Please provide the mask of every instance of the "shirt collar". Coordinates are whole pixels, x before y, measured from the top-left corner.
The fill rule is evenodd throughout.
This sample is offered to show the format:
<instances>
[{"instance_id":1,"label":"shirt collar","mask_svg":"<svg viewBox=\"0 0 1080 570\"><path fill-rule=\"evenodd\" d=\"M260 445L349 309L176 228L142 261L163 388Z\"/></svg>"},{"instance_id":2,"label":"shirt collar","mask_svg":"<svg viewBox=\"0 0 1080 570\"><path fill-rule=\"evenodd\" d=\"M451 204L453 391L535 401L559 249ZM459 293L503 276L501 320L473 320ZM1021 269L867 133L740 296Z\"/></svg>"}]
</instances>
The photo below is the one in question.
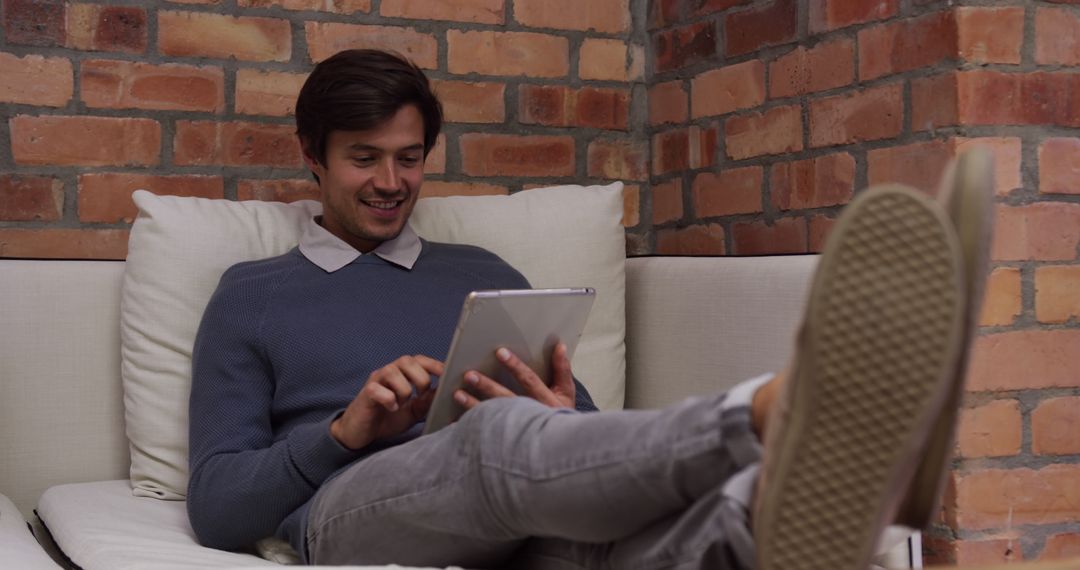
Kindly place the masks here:
<instances>
[{"instance_id":1,"label":"shirt collar","mask_svg":"<svg viewBox=\"0 0 1080 570\"><path fill-rule=\"evenodd\" d=\"M308 219L299 243L299 250L307 259L328 273L337 271L361 257L362 253L327 230L320 224L321 216ZM397 237L383 242L371 252L384 260L404 268L411 270L419 256L422 246L420 239L407 222Z\"/></svg>"}]
</instances>

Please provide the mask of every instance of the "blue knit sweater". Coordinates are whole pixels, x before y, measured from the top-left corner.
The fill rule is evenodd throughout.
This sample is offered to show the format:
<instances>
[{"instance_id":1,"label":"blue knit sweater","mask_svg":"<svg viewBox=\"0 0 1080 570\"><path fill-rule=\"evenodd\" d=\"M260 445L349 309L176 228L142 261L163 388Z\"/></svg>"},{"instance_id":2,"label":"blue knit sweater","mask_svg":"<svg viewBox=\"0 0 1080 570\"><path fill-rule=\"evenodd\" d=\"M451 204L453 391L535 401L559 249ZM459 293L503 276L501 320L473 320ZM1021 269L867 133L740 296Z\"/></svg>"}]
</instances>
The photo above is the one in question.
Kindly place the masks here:
<instances>
[{"instance_id":1,"label":"blue knit sweater","mask_svg":"<svg viewBox=\"0 0 1080 570\"><path fill-rule=\"evenodd\" d=\"M419 437L422 424L389 441L381 441L357 452L346 449L330 436L329 423L348 405L372 372L403 355L424 354L444 361L464 298L473 289L528 288L527 279L495 255L477 247L424 242L422 251L411 271L370 254L330 274L313 264L297 249L275 258L238 264L225 273L204 314L195 342L190 410L190 476L187 503L191 525L203 546L239 551L270 535L285 538L302 554L309 502L319 487L340 470L374 452ZM577 409L596 410L586 390L578 383Z\"/></svg>"}]
</instances>

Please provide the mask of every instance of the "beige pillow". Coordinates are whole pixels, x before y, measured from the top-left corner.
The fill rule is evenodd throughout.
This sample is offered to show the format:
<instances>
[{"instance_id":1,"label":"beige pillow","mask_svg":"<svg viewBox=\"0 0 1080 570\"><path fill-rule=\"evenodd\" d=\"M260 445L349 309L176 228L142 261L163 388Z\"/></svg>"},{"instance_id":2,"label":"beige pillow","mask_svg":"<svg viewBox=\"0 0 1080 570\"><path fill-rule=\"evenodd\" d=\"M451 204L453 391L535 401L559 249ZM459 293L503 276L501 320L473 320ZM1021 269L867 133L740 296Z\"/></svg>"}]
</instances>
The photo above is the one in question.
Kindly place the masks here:
<instances>
[{"instance_id":1,"label":"beige pillow","mask_svg":"<svg viewBox=\"0 0 1080 570\"><path fill-rule=\"evenodd\" d=\"M121 303L121 347L126 427L131 449L131 480L136 495L170 499L184 499L188 478L188 403L193 342L201 315L223 272L234 263L282 254L298 244L303 221L321 211L318 202L242 202L156 195L138 190L132 195L140 211L131 232ZM530 190L506 197L460 197L420 199L411 221L419 234L429 240L476 244L495 252L521 271L536 286L590 286L598 289L597 300L574 358L575 374L584 382L601 408L620 408L624 391L624 249L621 182L604 187L569 186Z\"/></svg>"}]
</instances>

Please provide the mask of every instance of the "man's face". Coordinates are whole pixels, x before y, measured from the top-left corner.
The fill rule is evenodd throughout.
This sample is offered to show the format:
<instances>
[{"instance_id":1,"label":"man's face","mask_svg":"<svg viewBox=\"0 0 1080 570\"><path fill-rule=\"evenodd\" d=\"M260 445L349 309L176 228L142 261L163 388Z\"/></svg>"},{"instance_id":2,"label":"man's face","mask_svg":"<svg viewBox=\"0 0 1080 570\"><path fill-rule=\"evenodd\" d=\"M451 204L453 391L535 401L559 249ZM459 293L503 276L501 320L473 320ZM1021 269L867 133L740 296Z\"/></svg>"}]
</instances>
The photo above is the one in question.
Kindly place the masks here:
<instances>
[{"instance_id":1,"label":"man's face","mask_svg":"<svg viewBox=\"0 0 1080 570\"><path fill-rule=\"evenodd\" d=\"M319 176L321 197L324 208L322 223L324 228L362 252L369 252L385 241L395 238L402 230L416 202L423 180L424 158L424 133L422 116L414 105L406 105L379 127L364 131L332 131L327 138L325 166L305 153L305 160L309 168Z\"/></svg>"}]
</instances>

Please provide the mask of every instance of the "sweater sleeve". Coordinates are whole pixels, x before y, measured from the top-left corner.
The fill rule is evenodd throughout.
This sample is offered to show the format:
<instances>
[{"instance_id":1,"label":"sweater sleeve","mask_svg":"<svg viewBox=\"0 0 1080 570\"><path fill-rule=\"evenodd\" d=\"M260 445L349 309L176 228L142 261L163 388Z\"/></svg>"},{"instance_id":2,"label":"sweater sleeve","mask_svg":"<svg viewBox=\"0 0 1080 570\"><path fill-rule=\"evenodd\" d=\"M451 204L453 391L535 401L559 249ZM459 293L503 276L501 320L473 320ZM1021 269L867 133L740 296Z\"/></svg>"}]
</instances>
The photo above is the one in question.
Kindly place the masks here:
<instances>
[{"instance_id":1,"label":"sweater sleeve","mask_svg":"<svg viewBox=\"0 0 1080 570\"><path fill-rule=\"evenodd\" d=\"M279 524L293 511L304 504L330 475L357 458L358 454L341 446L329 433L329 424L337 414L332 414L321 421L296 427L276 440L270 415L274 390L273 373L259 339L259 324L269 296L263 285L233 278L227 272L205 311L195 340L189 414L190 418L189 481L187 503L190 522L201 545L228 550L246 549L262 538L273 536Z\"/></svg>"}]
</instances>

